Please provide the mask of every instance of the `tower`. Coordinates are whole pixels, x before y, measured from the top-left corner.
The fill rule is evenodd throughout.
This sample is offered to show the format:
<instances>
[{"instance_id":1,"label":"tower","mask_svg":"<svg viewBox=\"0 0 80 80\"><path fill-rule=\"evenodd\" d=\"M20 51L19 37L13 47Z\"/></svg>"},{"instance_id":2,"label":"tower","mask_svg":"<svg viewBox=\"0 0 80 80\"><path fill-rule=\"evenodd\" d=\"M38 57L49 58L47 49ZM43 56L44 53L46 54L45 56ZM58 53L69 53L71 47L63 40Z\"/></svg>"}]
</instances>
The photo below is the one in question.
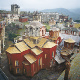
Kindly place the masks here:
<instances>
[{"instance_id":1,"label":"tower","mask_svg":"<svg viewBox=\"0 0 80 80\"><path fill-rule=\"evenodd\" d=\"M19 5L15 4L12 4L11 7L11 12L15 14L20 14L20 9Z\"/></svg>"}]
</instances>

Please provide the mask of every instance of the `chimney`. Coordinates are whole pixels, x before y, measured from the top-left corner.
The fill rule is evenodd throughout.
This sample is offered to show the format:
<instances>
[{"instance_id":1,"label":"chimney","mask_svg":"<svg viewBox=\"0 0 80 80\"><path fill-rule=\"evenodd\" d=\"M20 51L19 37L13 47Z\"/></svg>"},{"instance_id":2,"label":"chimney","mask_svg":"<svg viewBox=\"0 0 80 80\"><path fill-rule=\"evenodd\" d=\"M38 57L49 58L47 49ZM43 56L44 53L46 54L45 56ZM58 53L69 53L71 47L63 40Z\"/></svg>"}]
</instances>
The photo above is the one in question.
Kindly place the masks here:
<instances>
[{"instance_id":1,"label":"chimney","mask_svg":"<svg viewBox=\"0 0 80 80\"><path fill-rule=\"evenodd\" d=\"M66 61L66 65L65 63L66 66L65 71L64 80L68 80L69 75L70 71L70 65L71 67L70 61Z\"/></svg>"}]
</instances>

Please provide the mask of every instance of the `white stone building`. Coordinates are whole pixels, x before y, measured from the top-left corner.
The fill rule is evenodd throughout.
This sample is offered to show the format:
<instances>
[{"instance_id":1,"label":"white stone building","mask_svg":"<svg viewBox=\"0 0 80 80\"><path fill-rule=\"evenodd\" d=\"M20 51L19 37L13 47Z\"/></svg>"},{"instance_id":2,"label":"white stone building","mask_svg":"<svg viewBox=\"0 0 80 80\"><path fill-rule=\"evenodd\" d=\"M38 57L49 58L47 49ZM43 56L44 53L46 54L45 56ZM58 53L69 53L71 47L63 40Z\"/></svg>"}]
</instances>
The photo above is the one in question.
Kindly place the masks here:
<instances>
[{"instance_id":1,"label":"white stone building","mask_svg":"<svg viewBox=\"0 0 80 80\"><path fill-rule=\"evenodd\" d=\"M52 12L48 13L49 12L44 12L39 14L41 14L41 22L48 23L51 18L52 18L53 16L54 20L58 21L59 19L59 13Z\"/></svg>"},{"instance_id":2,"label":"white stone building","mask_svg":"<svg viewBox=\"0 0 80 80\"><path fill-rule=\"evenodd\" d=\"M6 24L9 24L15 21L19 21L19 15L17 14L8 14L7 17L5 17Z\"/></svg>"},{"instance_id":3,"label":"white stone building","mask_svg":"<svg viewBox=\"0 0 80 80\"><path fill-rule=\"evenodd\" d=\"M29 25L26 25L26 35L29 36L45 36L46 31L45 27L46 26L42 24L38 21L32 21L32 23L31 21Z\"/></svg>"}]
</instances>

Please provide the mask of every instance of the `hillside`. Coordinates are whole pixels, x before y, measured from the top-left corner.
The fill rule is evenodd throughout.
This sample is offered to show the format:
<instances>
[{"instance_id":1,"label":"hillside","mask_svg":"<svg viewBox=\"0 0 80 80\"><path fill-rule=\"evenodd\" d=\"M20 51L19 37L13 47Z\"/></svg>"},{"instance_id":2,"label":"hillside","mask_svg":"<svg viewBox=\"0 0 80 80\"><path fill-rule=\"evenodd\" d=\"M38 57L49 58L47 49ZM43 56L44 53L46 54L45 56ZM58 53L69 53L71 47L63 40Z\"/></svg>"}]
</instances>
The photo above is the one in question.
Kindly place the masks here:
<instances>
[{"instance_id":1,"label":"hillside","mask_svg":"<svg viewBox=\"0 0 80 80\"><path fill-rule=\"evenodd\" d=\"M72 13L79 14L80 16L80 8L75 8L77 9L69 9L69 11L74 12Z\"/></svg>"}]
</instances>

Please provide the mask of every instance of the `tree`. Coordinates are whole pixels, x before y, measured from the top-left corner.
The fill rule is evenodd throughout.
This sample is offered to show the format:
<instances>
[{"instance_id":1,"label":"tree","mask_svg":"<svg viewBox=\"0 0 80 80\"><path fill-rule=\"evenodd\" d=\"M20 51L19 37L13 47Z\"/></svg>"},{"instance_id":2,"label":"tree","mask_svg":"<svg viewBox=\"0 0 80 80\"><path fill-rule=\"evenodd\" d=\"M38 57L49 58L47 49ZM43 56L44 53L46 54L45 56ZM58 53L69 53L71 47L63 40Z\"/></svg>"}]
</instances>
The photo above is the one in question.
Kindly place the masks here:
<instances>
[{"instance_id":1,"label":"tree","mask_svg":"<svg viewBox=\"0 0 80 80\"><path fill-rule=\"evenodd\" d=\"M18 36L20 36L20 35L12 33L9 33L8 36L9 40L14 41L14 38Z\"/></svg>"}]
</instances>

